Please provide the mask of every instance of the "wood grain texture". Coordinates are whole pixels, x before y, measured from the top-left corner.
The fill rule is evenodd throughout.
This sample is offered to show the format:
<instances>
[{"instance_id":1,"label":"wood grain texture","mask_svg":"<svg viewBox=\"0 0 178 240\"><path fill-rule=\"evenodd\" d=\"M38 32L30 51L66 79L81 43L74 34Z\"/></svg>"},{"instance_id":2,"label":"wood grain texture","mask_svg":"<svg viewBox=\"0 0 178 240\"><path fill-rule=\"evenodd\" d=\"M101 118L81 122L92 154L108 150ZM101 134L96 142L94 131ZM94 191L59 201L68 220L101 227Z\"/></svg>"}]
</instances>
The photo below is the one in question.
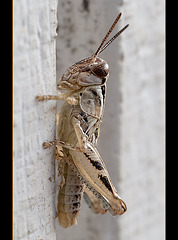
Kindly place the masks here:
<instances>
[{"instance_id":1,"label":"wood grain texture","mask_svg":"<svg viewBox=\"0 0 178 240\"><path fill-rule=\"evenodd\" d=\"M14 40L13 49L13 109L14 113L13 120L14 127L13 152L14 156L13 161L13 192L14 196L13 207L13 240L34 239L54 240L56 237L54 225L55 214L54 201L54 153L53 149L44 151L42 147L43 141L47 139L53 139L55 134L55 110L56 106L55 102L43 103L37 103L34 96L46 93L51 93L55 90L56 76L56 34L57 20L56 16L57 8L57 0L42 0L36 1L20 0L14 3L13 16L13 36Z\"/></svg>"}]
</instances>

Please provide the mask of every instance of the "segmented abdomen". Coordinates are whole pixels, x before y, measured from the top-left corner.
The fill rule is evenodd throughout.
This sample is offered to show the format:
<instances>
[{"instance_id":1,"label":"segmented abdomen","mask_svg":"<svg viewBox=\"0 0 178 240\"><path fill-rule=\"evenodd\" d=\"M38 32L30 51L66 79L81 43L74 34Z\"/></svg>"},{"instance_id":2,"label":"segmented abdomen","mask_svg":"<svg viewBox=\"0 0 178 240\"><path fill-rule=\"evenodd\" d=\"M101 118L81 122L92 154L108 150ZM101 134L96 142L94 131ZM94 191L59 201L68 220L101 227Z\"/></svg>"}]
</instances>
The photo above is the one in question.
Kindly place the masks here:
<instances>
[{"instance_id":1,"label":"segmented abdomen","mask_svg":"<svg viewBox=\"0 0 178 240\"><path fill-rule=\"evenodd\" d=\"M61 189L59 190L58 199L58 220L62 227L66 228L72 226L73 224L77 224L77 218L79 214L80 211L81 201L85 187L85 186L80 179L67 163L66 163L64 167L64 173L65 183Z\"/></svg>"}]
</instances>

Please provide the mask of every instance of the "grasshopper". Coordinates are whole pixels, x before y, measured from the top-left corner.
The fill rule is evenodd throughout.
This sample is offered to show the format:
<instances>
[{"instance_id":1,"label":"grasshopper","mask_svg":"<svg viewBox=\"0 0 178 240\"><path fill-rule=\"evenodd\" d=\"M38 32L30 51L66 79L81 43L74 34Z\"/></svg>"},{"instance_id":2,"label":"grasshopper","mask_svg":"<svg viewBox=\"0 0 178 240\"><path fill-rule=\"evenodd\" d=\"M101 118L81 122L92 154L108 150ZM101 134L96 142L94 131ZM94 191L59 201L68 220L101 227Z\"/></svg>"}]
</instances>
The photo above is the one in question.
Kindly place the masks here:
<instances>
[{"instance_id":1,"label":"grasshopper","mask_svg":"<svg viewBox=\"0 0 178 240\"><path fill-rule=\"evenodd\" d=\"M127 209L126 205L117 192L111 180L105 165L101 157L96 148L97 141L99 136L100 125L102 120L106 94L106 82L109 76L109 66L106 61L97 56L116 39L129 25L127 25L114 35L110 40L106 41L121 16L120 12L114 22L105 36L97 50L93 55L78 62L69 67L62 76L57 83L58 95L48 95L36 96L37 101L50 100L63 100L64 102L60 110L56 115L56 139L52 141L47 141L43 143L43 148L48 148L54 145L56 146L56 158L58 161L58 166L59 174L62 178L59 188L58 199L57 212L59 224L65 228L69 227L77 223L77 218L80 212L81 200L83 196L91 209L94 213L99 213L103 214L108 212L114 216L123 214Z\"/></svg>"}]
</instances>

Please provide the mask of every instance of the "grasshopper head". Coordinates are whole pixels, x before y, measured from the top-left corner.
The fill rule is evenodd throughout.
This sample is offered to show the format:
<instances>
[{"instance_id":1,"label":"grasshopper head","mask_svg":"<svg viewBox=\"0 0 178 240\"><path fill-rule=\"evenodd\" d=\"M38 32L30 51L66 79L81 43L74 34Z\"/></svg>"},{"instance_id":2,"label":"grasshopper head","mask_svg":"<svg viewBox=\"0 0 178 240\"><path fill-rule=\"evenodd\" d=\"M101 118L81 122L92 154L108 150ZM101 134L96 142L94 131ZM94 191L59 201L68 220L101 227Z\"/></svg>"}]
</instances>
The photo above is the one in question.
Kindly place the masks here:
<instances>
[{"instance_id":1,"label":"grasshopper head","mask_svg":"<svg viewBox=\"0 0 178 240\"><path fill-rule=\"evenodd\" d=\"M109 76L109 67L106 61L98 57L98 55L112 43L129 25L128 24L113 36L110 40L106 42L106 41L110 34L113 30L116 24L120 18L121 16L121 12L116 18L114 22L105 36L102 41L95 53L90 57L87 58L80 61L68 68L59 81L57 85L58 89L71 90L78 90L84 87L90 86L101 85L105 84L105 83Z\"/></svg>"},{"instance_id":2,"label":"grasshopper head","mask_svg":"<svg viewBox=\"0 0 178 240\"><path fill-rule=\"evenodd\" d=\"M95 60L93 56L90 57L82 60L76 63L67 69L60 80L59 81L57 85L59 89L72 90L77 90L82 88L83 87L101 85L105 84L109 76L109 66L106 61L98 57L97 56Z\"/></svg>"},{"instance_id":3,"label":"grasshopper head","mask_svg":"<svg viewBox=\"0 0 178 240\"><path fill-rule=\"evenodd\" d=\"M90 86L101 85L105 84L105 83L109 76L109 66L106 61L98 57L97 56L95 60L93 56L89 57L76 63L76 66L78 66L80 73L78 79L78 85L83 86Z\"/></svg>"}]
</instances>

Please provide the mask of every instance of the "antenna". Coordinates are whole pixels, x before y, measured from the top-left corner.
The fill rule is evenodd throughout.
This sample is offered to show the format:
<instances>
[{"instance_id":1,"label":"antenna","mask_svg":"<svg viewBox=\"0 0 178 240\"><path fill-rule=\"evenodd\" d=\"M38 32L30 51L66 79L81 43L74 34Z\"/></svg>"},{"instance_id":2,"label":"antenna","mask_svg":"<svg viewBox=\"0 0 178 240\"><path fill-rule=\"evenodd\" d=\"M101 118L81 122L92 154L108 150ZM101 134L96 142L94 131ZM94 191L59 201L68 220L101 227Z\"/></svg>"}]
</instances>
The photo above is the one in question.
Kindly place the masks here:
<instances>
[{"instance_id":1,"label":"antenna","mask_svg":"<svg viewBox=\"0 0 178 240\"><path fill-rule=\"evenodd\" d=\"M105 36L100 45L95 53L94 53L93 57L94 61L99 53L100 53L109 45L125 30L129 25L127 25L122 29L112 38L104 45L104 44L109 36L113 30L115 26L120 18L122 14L123 13L119 13L114 22Z\"/></svg>"},{"instance_id":2,"label":"antenna","mask_svg":"<svg viewBox=\"0 0 178 240\"><path fill-rule=\"evenodd\" d=\"M124 27L117 33L103 46L98 53L99 55L103 50L104 52L104 49L108 47L122 32L130 25L128 24Z\"/></svg>"}]
</instances>

